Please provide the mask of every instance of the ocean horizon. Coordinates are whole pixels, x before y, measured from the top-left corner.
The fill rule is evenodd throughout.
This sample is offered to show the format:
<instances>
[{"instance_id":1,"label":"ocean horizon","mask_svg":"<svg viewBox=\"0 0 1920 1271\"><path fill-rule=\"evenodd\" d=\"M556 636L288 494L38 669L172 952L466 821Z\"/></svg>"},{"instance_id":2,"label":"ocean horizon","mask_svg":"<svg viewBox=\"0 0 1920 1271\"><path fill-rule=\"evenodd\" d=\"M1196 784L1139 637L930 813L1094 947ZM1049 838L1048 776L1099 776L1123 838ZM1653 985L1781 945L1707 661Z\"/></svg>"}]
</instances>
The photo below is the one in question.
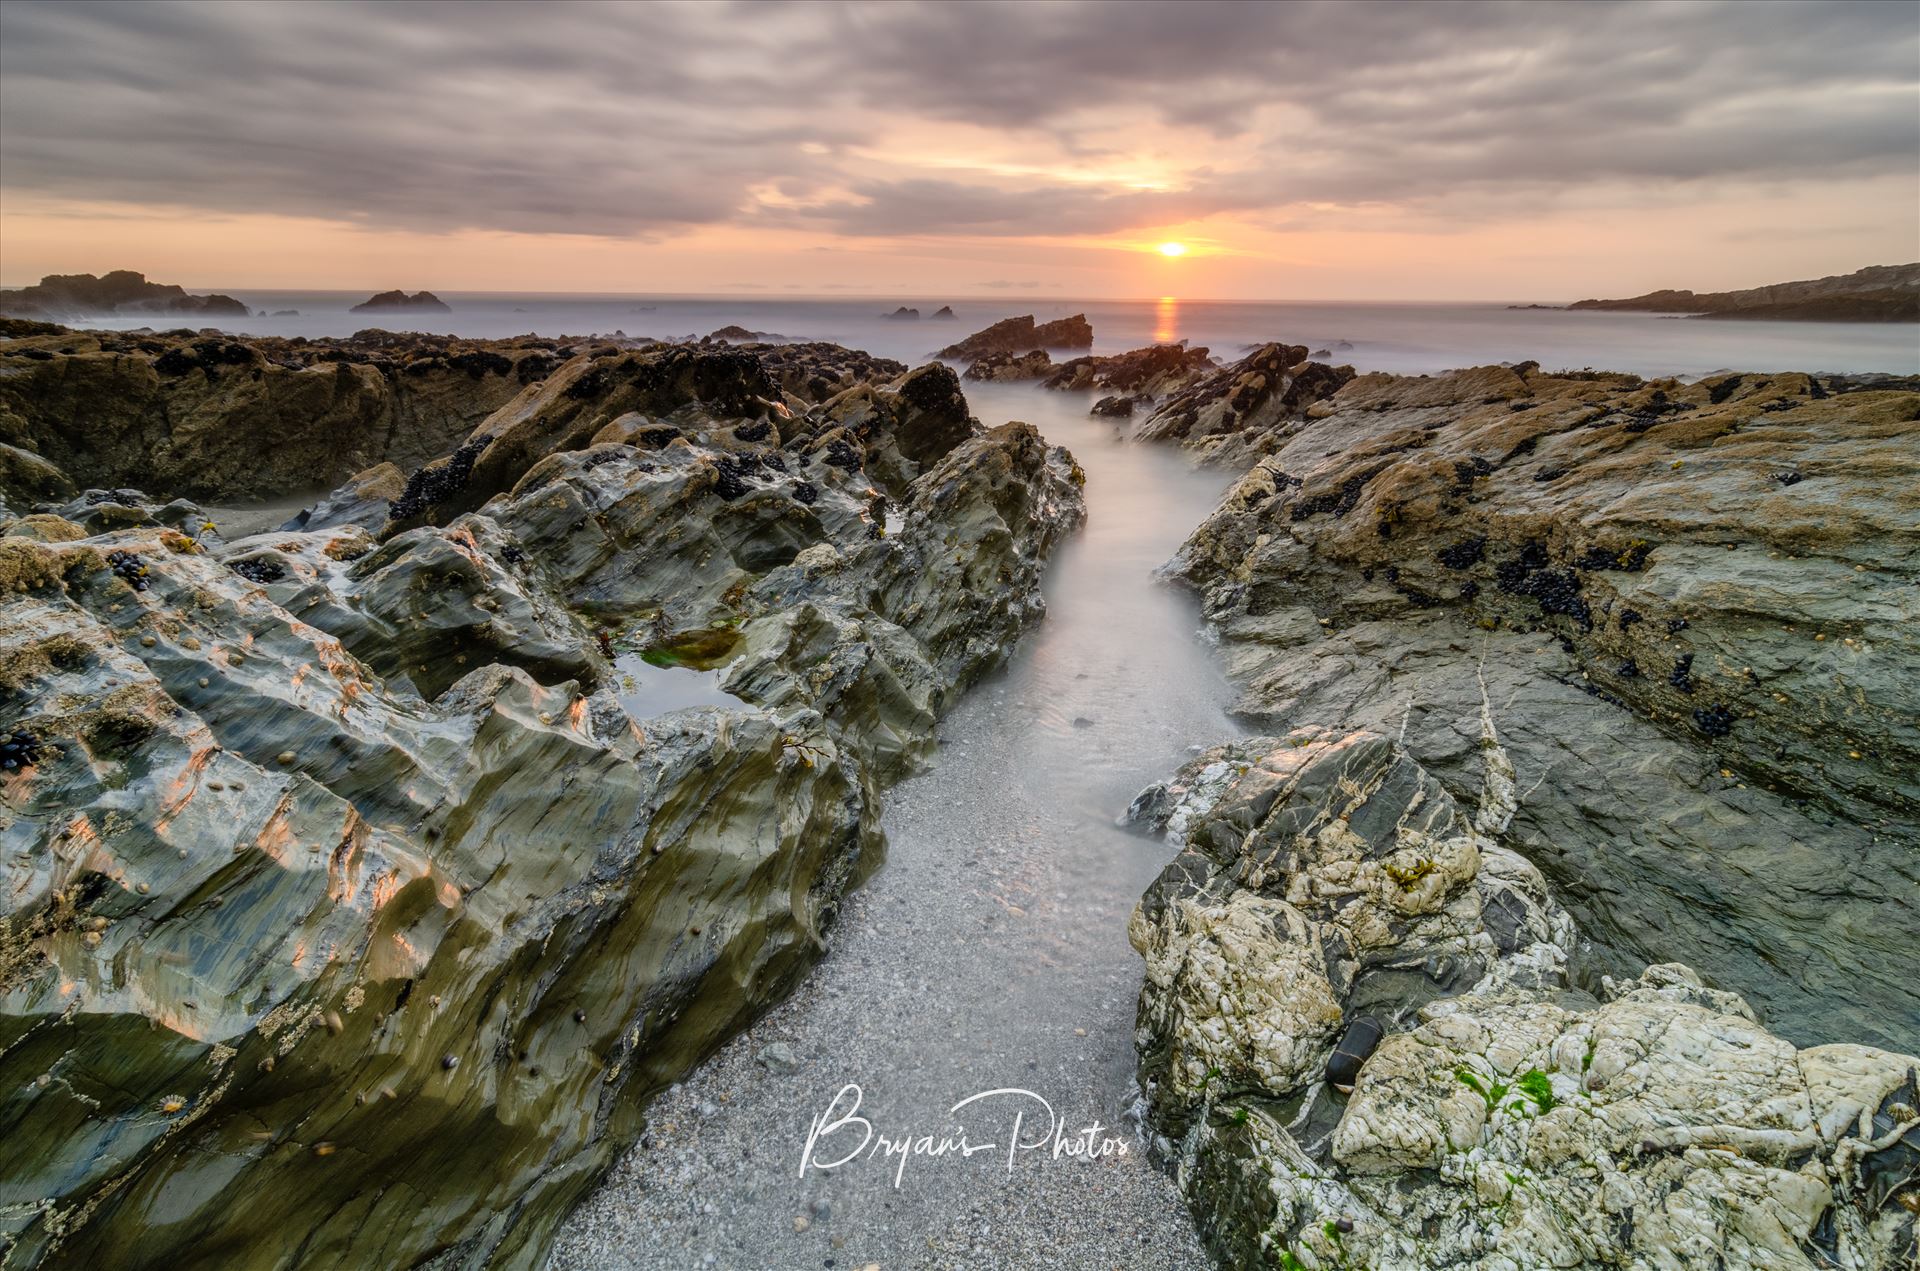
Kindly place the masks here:
<instances>
[{"instance_id":1,"label":"ocean horizon","mask_svg":"<svg viewBox=\"0 0 1920 1271\"><path fill-rule=\"evenodd\" d=\"M967 298L879 296L837 297L435 291L452 313L351 313L367 294L340 290L247 289L225 292L267 317L129 315L70 323L76 327L114 330L208 328L255 336L338 338L371 328L484 338L599 335L684 340L734 325L783 340L827 341L915 364L931 360L938 349L1005 317L1031 313L1040 321L1084 313L1094 328L1093 354L1108 355L1152 344L1186 341L1228 362L1269 341L1303 344L1322 360L1350 364L1358 370L1428 375L1466 366L1534 360L1547 369L1593 369L1690 380L1720 371L1920 374L1920 329L1908 324L1716 321L1656 314L1521 308L1490 302L1279 301L1201 300L1172 297L1132 300L1023 296ZM917 322L886 316L901 306L920 309ZM944 304L954 309L951 322L929 317Z\"/></svg>"}]
</instances>

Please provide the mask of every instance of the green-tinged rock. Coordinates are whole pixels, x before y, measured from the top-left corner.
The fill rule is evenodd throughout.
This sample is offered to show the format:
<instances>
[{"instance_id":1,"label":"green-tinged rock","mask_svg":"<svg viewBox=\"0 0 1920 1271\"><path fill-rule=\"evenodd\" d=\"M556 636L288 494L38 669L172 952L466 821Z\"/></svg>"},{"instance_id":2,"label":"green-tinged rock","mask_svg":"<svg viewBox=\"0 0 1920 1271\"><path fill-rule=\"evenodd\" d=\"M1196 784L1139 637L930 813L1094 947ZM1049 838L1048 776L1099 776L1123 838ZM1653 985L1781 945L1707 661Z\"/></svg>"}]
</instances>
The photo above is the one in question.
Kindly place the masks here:
<instances>
[{"instance_id":1,"label":"green-tinged rock","mask_svg":"<svg viewBox=\"0 0 1920 1271\"><path fill-rule=\"evenodd\" d=\"M357 524L198 542L136 492L109 492L70 533L0 536L0 701L11 764L0 785L0 1264L325 1266L538 1265L551 1227L640 1130L647 1100L784 993L824 947L842 898L879 862L878 789L914 767L940 710L1040 615L1039 576L1049 550L1081 515L1070 460L1021 424L982 434L970 428L898 494L908 520L898 535L876 536L865 439L848 439L850 462L813 462L738 438L652 450L617 442L545 452L484 507L376 541ZM641 692L619 693L612 658L649 647L725 676L728 705L659 710Z\"/></svg>"},{"instance_id":2,"label":"green-tinged rock","mask_svg":"<svg viewBox=\"0 0 1920 1271\"><path fill-rule=\"evenodd\" d=\"M1766 1030L1740 996L1708 987L1686 966L1659 963L1620 981L1583 967L1574 926L1505 837L1521 793L1486 704L1478 728L1484 781L1475 807L1457 802L1392 740L1312 729L1214 748L1138 799L1133 812L1182 848L1136 909L1129 933L1147 963L1136 1030L1148 1127L1224 1266L1274 1268L1364 1266L1379 1271L1599 1266L1885 1271L1910 1264L1916 1250L1913 1163L1920 1144L1920 1057L1846 1043L1801 1049ZM1331 1059L1366 1035L1347 1098L1335 1093Z\"/></svg>"},{"instance_id":3,"label":"green-tinged rock","mask_svg":"<svg viewBox=\"0 0 1920 1271\"><path fill-rule=\"evenodd\" d=\"M1920 1002L1905 952L1920 942L1920 639L1919 397L1909 388L1827 376L1722 374L1691 384L1598 373L1548 375L1525 363L1428 377L1363 375L1304 415L1226 435L1262 457L1185 543L1171 571L1199 591L1241 695L1236 711L1266 727L1366 728L1393 737L1457 799L1478 788L1481 756L1466 720L1489 694L1524 789L1511 838L1547 875L1610 970L1628 976L1649 961L1681 960L1753 1002L1782 1034L1804 1044L1845 1037L1910 1049L1920 1037Z\"/></svg>"}]
</instances>

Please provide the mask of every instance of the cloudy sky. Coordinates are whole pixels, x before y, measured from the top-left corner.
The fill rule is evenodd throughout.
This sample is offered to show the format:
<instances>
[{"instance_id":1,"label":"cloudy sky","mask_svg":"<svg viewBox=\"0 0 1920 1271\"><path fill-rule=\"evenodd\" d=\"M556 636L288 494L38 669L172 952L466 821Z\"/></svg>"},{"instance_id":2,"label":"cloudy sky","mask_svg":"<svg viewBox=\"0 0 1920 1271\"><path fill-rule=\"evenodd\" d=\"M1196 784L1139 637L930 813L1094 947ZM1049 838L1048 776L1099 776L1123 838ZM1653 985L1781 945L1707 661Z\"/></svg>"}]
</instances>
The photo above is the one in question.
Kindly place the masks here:
<instances>
[{"instance_id":1,"label":"cloudy sky","mask_svg":"<svg viewBox=\"0 0 1920 1271\"><path fill-rule=\"evenodd\" d=\"M1230 297L1560 299L1663 287L1726 288L1920 259L1920 5L1908 3L1411 4L552 4L8 3L0 6L0 282L125 266L193 286L725 292L735 291Z\"/></svg>"}]
</instances>

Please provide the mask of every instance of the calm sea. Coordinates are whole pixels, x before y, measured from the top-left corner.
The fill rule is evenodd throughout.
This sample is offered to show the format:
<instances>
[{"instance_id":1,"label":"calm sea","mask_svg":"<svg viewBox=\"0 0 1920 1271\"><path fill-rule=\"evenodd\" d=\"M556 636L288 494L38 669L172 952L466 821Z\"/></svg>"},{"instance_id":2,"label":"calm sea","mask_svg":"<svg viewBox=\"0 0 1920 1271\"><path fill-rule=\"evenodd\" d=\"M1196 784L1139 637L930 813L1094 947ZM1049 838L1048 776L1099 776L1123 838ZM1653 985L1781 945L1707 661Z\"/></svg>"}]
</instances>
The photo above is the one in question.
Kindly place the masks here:
<instances>
[{"instance_id":1,"label":"calm sea","mask_svg":"<svg viewBox=\"0 0 1920 1271\"><path fill-rule=\"evenodd\" d=\"M1251 345L1278 340L1307 345L1364 370L1428 373L1470 365L1533 359L1550 369L1598 369L1692 377L1720 370L1920 373L1920 325L1902 324L1757 323L1678 319L1653 315L1512 309L1496 304L1426 303L1284 303L1181 300L1087 301L1014 297L950 301L940 296L879 299L631 296L439 292L454 311L447 315L373 315L348 312L366 294L338 292L246 291L230 293L259 311L297 310L297 315L222 320L223 329L262 335L344 336L370 326L474 336L612 334L674 338L706 334L728 324L796 339L827 340L913 363L998 318L1031 312L1041 321L1084 312L1094 327L1096 353L1118 352L1155 342L1186 340L1231 361ZM956 321L891 321L881 316L904 304L927 314L951 303ZM98 323L122 329L155 324L150 316Z\"/></svg>"}]
</instances>

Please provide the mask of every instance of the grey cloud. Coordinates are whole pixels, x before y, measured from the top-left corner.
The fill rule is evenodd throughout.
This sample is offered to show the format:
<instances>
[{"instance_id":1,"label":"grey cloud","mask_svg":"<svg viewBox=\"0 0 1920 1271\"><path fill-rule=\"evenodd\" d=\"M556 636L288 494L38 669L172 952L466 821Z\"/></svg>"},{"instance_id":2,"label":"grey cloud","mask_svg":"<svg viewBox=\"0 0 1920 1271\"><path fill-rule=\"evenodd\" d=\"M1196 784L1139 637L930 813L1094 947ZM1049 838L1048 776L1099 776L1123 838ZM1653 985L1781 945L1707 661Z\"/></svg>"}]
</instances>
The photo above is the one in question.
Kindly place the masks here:
<instances>
[{"instance_id":1,"label":"grey cloud","mask_svg":"<svg viewBox=\"0 0 1920 1271\"><path fill-rule=\"evenodd\" d=\"M1276 218L1301 203L1498 204L1627 183L1665 188L1698 181L1789 182L1920 168L1920 18L1911 4L1117 4L551 5L45 4L13 0L0 7L0 180L10 192L360 219L369 225L647 236L710 223L799 224L852 236L1088 234L1233 211ZM940 180L862 176L849 153L898 117L978 123L1087 157L1113 145L1101 128L1142 107L1173 127L1234 141L1238 160L1166 193L959 173ZM796 207L755 207L756 187L773 188Z\"/></svg>"}]
</instances>

